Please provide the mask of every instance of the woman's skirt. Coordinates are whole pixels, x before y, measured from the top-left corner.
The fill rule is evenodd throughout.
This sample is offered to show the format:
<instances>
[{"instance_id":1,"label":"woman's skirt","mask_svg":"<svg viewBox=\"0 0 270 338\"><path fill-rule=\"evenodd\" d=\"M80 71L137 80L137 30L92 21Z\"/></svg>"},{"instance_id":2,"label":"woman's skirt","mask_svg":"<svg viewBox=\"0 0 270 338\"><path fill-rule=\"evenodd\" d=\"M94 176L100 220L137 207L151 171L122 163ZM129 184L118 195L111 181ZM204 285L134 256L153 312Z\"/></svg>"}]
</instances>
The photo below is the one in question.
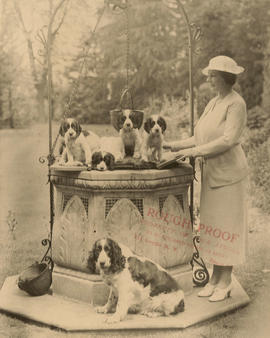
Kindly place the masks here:
<instances>
[{"instance_id":1,"label":"woman's skirt","mask_svg":"<svg viewBox=\"0 0 270 338\"><path fill-rule=\"evenodd\" d=\"M216 265L227 266L242 264L245 260L247 252L247 237L248 233L247 216L247 207L246 192L248 179L246 178L238 182L233 184L215 188L211 188L208 181L207 173L203 171L201 190L200 213L200 243L199 247L200 255L205 262Z\"/></svg>"}]
</instances>

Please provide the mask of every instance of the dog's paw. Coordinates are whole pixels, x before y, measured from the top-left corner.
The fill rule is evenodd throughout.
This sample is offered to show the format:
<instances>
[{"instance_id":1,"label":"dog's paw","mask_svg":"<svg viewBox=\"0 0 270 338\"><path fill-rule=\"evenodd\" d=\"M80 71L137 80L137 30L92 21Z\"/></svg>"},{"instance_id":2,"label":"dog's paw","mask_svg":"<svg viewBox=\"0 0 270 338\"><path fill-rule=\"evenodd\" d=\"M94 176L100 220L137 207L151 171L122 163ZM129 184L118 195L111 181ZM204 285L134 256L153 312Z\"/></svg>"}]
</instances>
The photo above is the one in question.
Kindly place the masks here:
<instances>
[{"instance_id":1,"label":"dog's paw","mask_svg":"<svg viewBox=\"0 0 270 338\"><path fill-rule=\"evenodd\" d=\"M138 304L134 304L130 306L128 310L128 313L132 314L136 314L140 312L141 310L141 306Z\"/></svg>"},{"instance_id":2,"label":"dog's paw","mask_svg":"<svg viewBox=\"0 0 270 338\"><path fill-rule=\"evenodd\" d=\"M110 324L120 322L121 320L121 316L117 314L113 314L113 315L105 319L105 322Z\"/></svg>"},{"instance_id":3,"label":"dog's paw","mask_svg":"<svg viewBox=\"0 0 270 338\"><path fill-rule=\"evenodd\" d=\"M148 312L143 312L142 314L150 318L156 318L161 316L161 314L157 312L152 311L150 312L146 311Z\"/></svg>"},{"instance_id":4,"label":"dog's paw","mask_svg":"<svg viewBox=\"0 0 270 338\"><path fill-rule=\"evenodd\" d=\"M65 165L70 166L83 166L83 163L79 161L69 161L65 163L67 164Z\"/></svg>"},{"instance_id":5,"label":"dog's paw","mask_svg":"<svg viewBox=\"0 0 270 338\"><path fill-rule=\"evenodd\" d=\"M115 156L115 160L116 162L123 161L124 157L122 154L117 155Z\"/></svg>"},{"instance_id":6,"label":"dog's paw","mask_svg":"<svg viewBox=\"0 0 270 338\"><path fill-rule=\"evenodd\" d=\"M108 308L105 304L105 306L99 306L95 308L95 311L98 313L104 313L104 314L108 313Z\"/></svg>"},{"instance_id":7,"label":"dog's paw","mask_svg":"<svg viewBox=\"0 0 270 338\"><path fill-rule=\"evenodd\" d=\"M139 159L141 156L140 152L135 152L133 156L135 159Z\"/></svg>"},{"instance_id":8,"label":"dog's paw","mask_svg":"<svg viewBox=\"0 0 270 338\"><path fill-rule=\"evenodd\" d=\"M141 159L143 162L148 162L148 160L147 156L143 155Z\"/></svg>"},{"instance_id":9,"label":"dog's paw","mask_svg":"<svg viewBox=\"0 0 270 338\"><path fill-rule=\"evenodd\" d=\"M72 165L79 166L83 166L84 164L82 162L78 161L74 161L74 164Z\"/></svg>"}]
</instances>

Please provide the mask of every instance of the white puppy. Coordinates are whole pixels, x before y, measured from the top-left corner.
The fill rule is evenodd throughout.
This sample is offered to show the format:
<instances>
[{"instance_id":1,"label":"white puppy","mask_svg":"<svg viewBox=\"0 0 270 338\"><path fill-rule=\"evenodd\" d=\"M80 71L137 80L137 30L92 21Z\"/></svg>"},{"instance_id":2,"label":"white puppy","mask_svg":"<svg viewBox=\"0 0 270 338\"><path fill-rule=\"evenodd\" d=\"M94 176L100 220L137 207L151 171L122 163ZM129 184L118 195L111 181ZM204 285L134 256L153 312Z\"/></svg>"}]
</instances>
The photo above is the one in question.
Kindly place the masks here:
<instances>
[{"instance_id":1,"label":"white puppy","mask_svg":"<svg viewBox=\"0 0 270 338\"><path fill-rule=\"evenodd\" d=\"M60 165L75 166L84 165L90 165L92 156L92 149L96 148L99 144L99 137L95 133L87 131L83 131L80 125L76 120L72 118L68 118L62 122L59 131L60 137L61 135L59 153L61 154L61 158L59 162Z\"/></svg>"},{"instance_id":2,"label":"white puppy","mask_svg":"<svg viewBox=\"0 0 270 338\"><path fill-rule=\"evenodd\" d=\"M114 127L119 131L119 136L121 137L123 145L122 148L122 157L130 156L136 158L140 158L141 154L140 155L141 141L142 143L141 136L139 130L142 124L143 118L143 113L142 111L127 109L119 111L119 113L116 122L113 123Z\"/></svg>"},{"instance_id":3,"label":"white puppy","mask_svg":"<svg viewBox=\"0 0 270 338\"><path fill-rule=\"evenodd\" d=\"M111 153L114 157L116 162L123 159L123 154L124 150L123 143L121 137L115 137L111 136L113 137L101 137L100 140L100 149L103 151Z\"/></svg>"},{"instance_id":4,"label":"white puppy","mask_svg":"<svg viewBox=\"0 0 270 338\"><path fill-rule=\"evenodd\" d=\"M124 152L122 139L119 137L101 137L100 139L100 143L99 148L94 151L92 157L92 169L103 171L108 170L113 170L115 162L123 159L123 150Z\"/></svg>"},{"instance_id":5,"label":"white puppy","mask_svg":"<svg viewBox=\"0 0 270 338\"><path fill-rule=\"evenodd\" d=\"M163 134L167 127L166 122L164 118L158 115L153 115L147 119L144 124L143 140L142 145L142 160L152 162L160 162L162 158L162 154Z\"/></svg>"}]
</instances>

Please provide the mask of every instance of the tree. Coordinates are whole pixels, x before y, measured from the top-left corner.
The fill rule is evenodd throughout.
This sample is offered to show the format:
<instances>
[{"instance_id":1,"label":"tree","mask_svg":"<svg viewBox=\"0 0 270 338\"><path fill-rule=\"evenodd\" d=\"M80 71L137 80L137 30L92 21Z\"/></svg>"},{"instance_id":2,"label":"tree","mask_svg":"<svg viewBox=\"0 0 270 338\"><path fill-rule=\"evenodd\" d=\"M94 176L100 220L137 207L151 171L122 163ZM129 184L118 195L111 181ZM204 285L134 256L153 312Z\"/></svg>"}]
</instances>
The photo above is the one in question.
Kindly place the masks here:
<instances>
[{"instance_id":1,"label":"tree","mask_svg":"<svg viewBox=\"0 0 270 338\"><path fill-rule=\"evenodd\" d=\"M191 22L200 27L203 35L198 44L200 52L194 55L194 85L198 88L205 82L205 78L200 71L208 64L209 59L217 55L224 54L232 57L240 64L244 66L246 70L239 78L241 92L247 103L248 109L261 104L262 94L264 51L266 47L267 39L266 29L269 21L269 10L270 4L268 0L242 0L236 1L210 0L206 1L196 0L184 0L185 8ZM189 87L188 82L188 41L186 25L182 16L174 17L166 7L161 0L137 1L130 1L129 18L129 79L128 84L133 94L135 108L145 108L148 104L150 98L167 96L177 98L186 98ZM92 116L100 114L108 119L108 111L118 106L122 91L127 85L126 72L127 58L126 17L124 13L118 10L118 14L106 11L106 16L102 19L105 24L98 32L87 59L87 69L81 80L78 97L73 104L74 111L82 118L88 119ZM70 74L76 70L82 55L78 53L73 65L65 70L68 79Z\"/></svg>"},{"instance_id":2,"label":"tree","mask_svg":"<svg viewBox=\"0 0 270 338\"><path fill-rule=\"evenodd\" d=\"M13 0L14 8L17 15L17 19L19 23L27 43L27 47L31 74L36 92L37 108L38 113L39 111L39 120L44 121L46 116L45 111L45 102L47 95L47 75L48 71L47 48L47 42L46 31L45 27L39 30L37 37L43 48L42 54L41 52L38 58L35 54L33 46L33 31L28 29L27 29L26 25L20 5L19 0ZM68 6L70 0L59 0L54 7L53 4L53 0L48 0L48 5L49 9L48 12L49 20L52 20L54 26L52 30L52 34L51 45L53 46L57 34L64 21L67 12ZM59 13L59 18L56 17Z\"/></svg>"},{"instance_id":3,"label":"tree","mask_svg":"<svg viewBox=\"0 0 270 338\"><path fill-rule=\"evenodd\" d=\"M267 45L264 52L264 74L263 93L263 97L262 106L264 111L268 117L269 120L270 118L270 30L268 27L267 33L268 37L267 41Z\"/></svg>"},{"instance_id":4,"label":"tree","mask_svg":"<svg viewBox=\"0 0 270 338\"><path fill-rule=\"evenodd\" d=\"M16 90L16 79L18 75L18 70L20 63L20 58L17 58L16 51L16 42L15 31L13 26L14 20L14 16L7 0L3 0L0 5L0 15L1 19L0 32L0 117L2 126L8 126L12 128L14 127L14 120L15 110L13 104L13 95Z\"/></svg>"},{"instance_id":5,"label":"tree","mask_svg":"<svg viewBox=\"0 0 270 338\"><path fill-rule=\"evenodd\" d=\"M82 107L88 116L99 113L103 116L109 116L108 111L118 106L121 94L127 83L127 59L129 72L128 84L133 94L135 106L141 108L147 106L150 96L174 95L179 97L185 94L185 87L188 83L188 76L186 76L182 84L178 79L188 74L188 66L186 56L186 49L181 51L182 47L186 45L186 41L181 37L186 34L184 25L179 25L176 20L168 11L161 1L138 1L130 3L128 22L129 34L128 38L129 46L127 42L127 24L125 12L118 14L106 11L105 24L98 32L87 59L87 71L81 81L80 94L74 104L73 111L77 105L79 111ZM70 72L77 68L80 57L78 57ZM126 52L129 47L129 53Z\"/></svg>"},{"instance_id":6,"label":"tree","mask_svg":"<svg viewBox=\"0 0 270 338\"><path fill-rule=\"evenodd\" d=\"M226 1L220 0L210 0L206 1L194 0L189 2L189 12L193 20L200 25L203 33L203 38L201 42L201 53L195 57L197 73L196 76L196 81L199 85L204 79L201 73L201 69L207 65L209 59L220 54L225 54L232 57L247 70L239 77L242 93L247 103L248 108L261 104L262 95L264 51L267 40L267 29L270 17L270 4L268 0L260 0L256 1L250 0Z\"/></svg>"}]
</instances>

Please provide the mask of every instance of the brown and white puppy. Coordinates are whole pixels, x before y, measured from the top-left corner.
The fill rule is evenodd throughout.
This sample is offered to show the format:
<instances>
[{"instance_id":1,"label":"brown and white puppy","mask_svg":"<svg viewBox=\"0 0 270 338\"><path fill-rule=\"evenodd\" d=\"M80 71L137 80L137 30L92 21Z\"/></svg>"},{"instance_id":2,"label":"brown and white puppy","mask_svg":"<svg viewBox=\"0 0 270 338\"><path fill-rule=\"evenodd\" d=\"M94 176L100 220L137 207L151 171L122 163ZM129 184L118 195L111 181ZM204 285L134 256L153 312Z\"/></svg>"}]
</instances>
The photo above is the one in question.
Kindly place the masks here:
<instances>
[{"instance_id":1,"label":"brown and white puppy","mask_svg":"<svg viewBox=\"0 0 270 338\"><path fill-rule=\"evenodd\" d=\"M144 124L143 140L142 145L142 160L152 162L160 162L162 158L163 135L167 127L166 122L164 118L158 115L153 115L147 119Z\"/></svg>"},{"instance_id":2,"label":"brown and white puppy","mask_svg":"<svg viewBox=\"0 0 270 338\"><path fill-rule=\"evenodd\" d=\"M112 170L114 169L115 159L114 155L112 153L103 151L99 150L101 151L95 151L92 156L92 160L91 167L93 170L97 170L101 171Z\"/></svg>"},{"instance_id":3,"label":"brown and white puppy","mask_svg":"<svg viewBox=\"0 0 270 338\"><path fill-rule=\"evenodd\" d=\"M96 308L97 312L102 313L106 313L115 312L112 316L108 317L106 321L112 323L120 321L124 319L129 311L136 312L152 317L173 315L178 313L184 311L184 293L174 278L163 268L148 258L136 255L126 246L117 242L110 238L103 238L95 242L92 249L89 254L88 263L88 267L91 273L100 273L103 280L110 288L110 293L107 303L103 306Z\"/></svg>"},{"instance_id":4,"label":"brown and white puppy","mask_svg":"<svg viewBox=\"0 0 270 338\"><path fill-rule=\"evenodd\" d=\"M95 150L92 156L92 169L97 170L103 171L108 170L113 170L115 162L123 159L123 146L122 139L119 137L101 137L100 139L100 143L99 148Z\"/></svg>"},{"instance_id":5,"label":"brown and white puppy","mask_svg":"<svg viewBox=\"0 0 270 338\"><path fill-rule=\"evenodd\" d=\"M140 158L141 154L140 155L141 142L142 142L140 133L139 132L139 128L141 127L143 119L143 112L135 110L128 109L124 109L119 112L116 122L115 121L114 126L119 133L120 138L121 137L123 145L122 148L122 157L130 156L136 158Z\"/></svg>"},{"instance_id":6,"label":"brown and white puppy","mask_svg":"<svg viewBox=\"0 0 270 338\"><path fill-rule=\"evenodd\" d=\"M71 118L67 118L61 123L59 131L60 137L61 135L59 153L61 154L61 158L59 162L60 165L74 166L85 165L91 165L92 149L96 148L99 144L99 137L95 133L87 131L82 130L80 124L75 119Z\"/></svg>"}]
</instances>

